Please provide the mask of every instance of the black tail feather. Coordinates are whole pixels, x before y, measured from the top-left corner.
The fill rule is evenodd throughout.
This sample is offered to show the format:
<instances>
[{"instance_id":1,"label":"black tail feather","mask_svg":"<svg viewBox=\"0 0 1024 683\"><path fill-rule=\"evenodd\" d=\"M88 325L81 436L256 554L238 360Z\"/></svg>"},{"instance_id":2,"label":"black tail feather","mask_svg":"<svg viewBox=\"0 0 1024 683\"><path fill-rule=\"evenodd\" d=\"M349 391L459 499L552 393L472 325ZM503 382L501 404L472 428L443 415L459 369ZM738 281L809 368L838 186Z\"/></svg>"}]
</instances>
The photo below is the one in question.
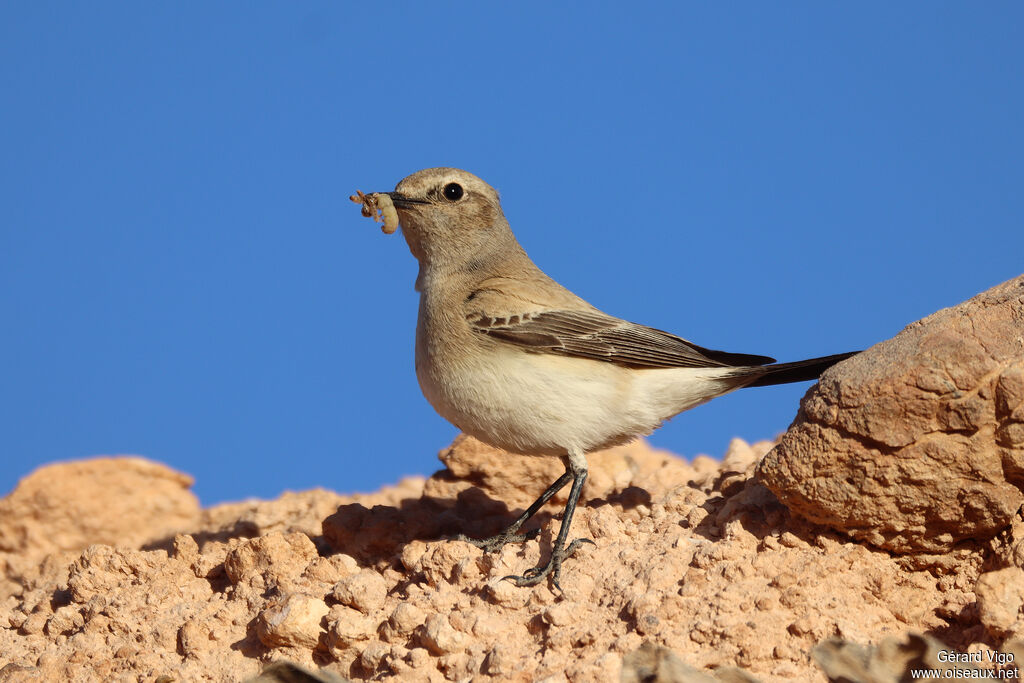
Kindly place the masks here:
<instances>
[{"instance_id":1,"label":"black tail feather","mask_svg":"<svg viewBox=\"0 0 1024 683\"><path fill-rule=\"evenodd\" d=\"M859 351L855 351L799 361L763 366L765 374L745 386L749 387L766 386L812 380L816 380L826 369L839 362L859 353Z\"/></svg>"}]
</instances>

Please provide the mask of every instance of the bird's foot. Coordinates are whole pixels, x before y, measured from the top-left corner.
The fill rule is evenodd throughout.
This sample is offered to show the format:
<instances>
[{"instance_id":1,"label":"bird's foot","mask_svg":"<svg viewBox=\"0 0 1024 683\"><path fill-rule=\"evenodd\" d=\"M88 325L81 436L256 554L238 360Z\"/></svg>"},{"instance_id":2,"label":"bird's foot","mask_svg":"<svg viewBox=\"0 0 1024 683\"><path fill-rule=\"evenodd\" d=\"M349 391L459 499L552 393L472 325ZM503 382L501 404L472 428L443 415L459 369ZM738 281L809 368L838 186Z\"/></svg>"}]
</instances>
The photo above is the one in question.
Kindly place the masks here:
<instances>
[{"instance_id":1,"label":"bird's foot","mask_svg":"<svg viewBox=\"0 0 1024 683\"><path fill-rule=\"evenodd\" d=\"M511 580L519 587L536 586L546 577L550 577L551 584L559 591L564 592L559 583L561 568L563 561L573 555L580 545L586 543L596 545L591 539L585 538L574 539L566 548L553 550L551 558L545 565L534 567L526 571L522 576L514 575L505 576L502 580Z\"/></svg>"},{"instance_id":2,"label":"bird's foot","mask_svg":"<svg viewBox=\"0 0 1024 683\"><path fill-rule=\"evenodd\" d=\"M467 542L481 549L485 552L491 553L499 550L505 545L509 543L522 543L535 538L540 532L539 528L521 533L517 533L510 531L506 531L491 537L484 539L474 539L461 534L455 536L452 540Z\"/></svg>"}]
</instances>

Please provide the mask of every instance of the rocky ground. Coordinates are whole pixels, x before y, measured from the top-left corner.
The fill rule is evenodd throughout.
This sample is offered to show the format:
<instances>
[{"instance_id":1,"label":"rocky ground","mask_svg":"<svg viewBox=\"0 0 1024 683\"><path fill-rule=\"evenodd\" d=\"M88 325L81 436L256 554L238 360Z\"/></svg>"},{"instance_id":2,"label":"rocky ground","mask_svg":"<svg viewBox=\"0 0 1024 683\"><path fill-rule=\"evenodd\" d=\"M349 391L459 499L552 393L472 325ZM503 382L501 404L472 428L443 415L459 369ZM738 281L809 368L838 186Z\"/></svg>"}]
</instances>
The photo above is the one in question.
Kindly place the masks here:
<instances>
[{"instance_id":1,"label":"rocky ground","mask_svg":"<svg viewBox=\"0 0 1024 683\"><path fill-rule=\"evenodd\" d=\"M561 496L538 515L539 537L490 555L465 542L442 540L460 532L479 537L496 532L562 472L558 461L513 456L462 436L440 454L444 468L428 479L410 479L371 495L343 496L322 489L200 510L186 475L141 458L103 458L44 467L24 479L0 504L0 681L234 681L255 677L270 664L263 680L297 680L297 665L319 680L343 679L568 681L789 680L897 681L916 667L995 670L991 658L1024 658L1024 526L1018 464L1024 459L1024 278L1018 278L957 307L943 311L832 370L809 393L782 444L732 442L722 462L701 456L690 463L639 442L589 456L591 473L572 530L593 540L565 564L561 593L551 587L519 588L501 578L534 566L550 547ZM949 662L942 650L981 656L982 662Z\"/></svg>"},{"instance_id":2,"label":"rocky ground","mask_svg":"<svg viewBox=\"0 0 1024 683\"><path fill-rule=\"evenodd\" d=\"M464 529L479 535L495 531L508 516L500 499L519 509L558 472L558 463L524 458L508 468L508 456L465 437L441 454L447 468L428 480L410 480L370 497L344 497L321 490L199 511L182 475L141 459L104 459L47 467L28 478L5 502L1 538L73 543L79 518L88 510L90 530L137 540L132 544L94 543L83 549L5 552L6 598L0 609L0 680L22 680L240 680L256 674L268 662L284 660L358 679L381 675L435 680L492 677L504 680L615 680L625 657L650 640L694 668L739 667L764 680L822 680L809 652L830 635L864 644L908 631L931 632L961 651L995 645L978 619L974 589L983 568L979 553L942 555L942 569L912 567L904 560L795 519L752 474L771 444L734 441L722 463L703 457L691 464L638 443L597 455L574 529L596 541L566 563L562 595L547 586L524 590L501 578L534 565L551 542L549 516L539 539L488 556L468 543L435 539ZM60 492L66 514L54 519L38 514L52 508L39 491ZM120 504L105 511L95 507L95 491L117 489ZM177 534L167 533L167 518L182 525ZM140 508L142 516L124 514L124 506ZM119 472L127 485L110 487Z\"/></svg>"}]
</instances>

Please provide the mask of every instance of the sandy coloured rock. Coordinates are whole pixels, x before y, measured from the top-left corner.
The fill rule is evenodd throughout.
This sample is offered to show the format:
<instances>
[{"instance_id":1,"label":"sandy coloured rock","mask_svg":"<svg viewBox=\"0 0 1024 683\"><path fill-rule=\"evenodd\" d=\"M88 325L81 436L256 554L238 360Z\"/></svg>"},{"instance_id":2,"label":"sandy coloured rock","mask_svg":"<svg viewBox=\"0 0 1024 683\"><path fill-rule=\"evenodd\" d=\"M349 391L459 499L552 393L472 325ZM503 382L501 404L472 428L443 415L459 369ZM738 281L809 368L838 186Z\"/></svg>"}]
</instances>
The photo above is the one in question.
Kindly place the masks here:
<instances>
[{"instance_id":1,"label":"sandy coloured rock","mask_svg":"<svg viewBox=\"0 0 1024 683\"><path fill-rule=\"evenodd\" d=\"M121 456L92 458L43 466L21 479L13 491L0 500L0 551L7 563L6 576L16 576L21 570L30 574L46 555L59 552L76 553L93 544L136 546L168 538L178 531L194 526L199 521L200 511L198 500L189 490L193 482L191 477L160 464L137 457ZM0 580L0 598L17 588Z\"/></svg>"},{"instance_id":2,"label":"sandy coloured rock","mask_svg":"<svg viewBox=\"0 0 1024 683\"><path fill-rule=\"evenodd\" d=\"M363 570L343 578L335 584L331 594L332 598L365 614L369 614L381 608L384 604L387 592L387 585L385 579L378 573L371 570Z\"/></svg>"},{"instance_id":3,"label":"sandy coloured rock","mask_svg":"<svg viewBox=\"0 0 1024 683\"><path fill-rule=\"evenodd\" d=\"M546 586L522 590L501 578L535 563L551 544L549 510L536 522L546 529L535 540L488 555L468 543L439 540L453 531L485 532L499 527L536 493L528 490L510 504L476 505L513 491L520 472L507 466L510 456L461 436L441 457L466 471L480 488L464 487L448 468L426 482L412 480L370 496L346 497L316 491L205 509L196 525L158 547L130 548L96 544L75 555L51 554L0 607L0 666L22 667L18 676L62 680L170 675L180 680L245 679L281 658L343 678L454 680L477 677L527 681L553 676L582 681L617 680L625 665L675 666L665 653L625 660L649 641L697 671L741 669L760 681L824 680L807 655L820 640L836 634L866 644L880 633L943 632L949 646L964 649L993 635L970 607L984 560L1012 561L1022 536L1014 527L989 554L949 554L941 577L794 517L753 476L754 465L773 444L733 441L723 463L700 457L691 464L638 442L597 456L591 466L595 482L577 513L573 532L596 540L566 564L561 596ZM525 480L540 488L546 484L543 458L522 459ZM255 537L255 518L269 530ZM336 512L324 514L330 499Z\"/></svg>"},{"instance_id":4,"label":"sandy coloured rock","mask_svg":"<svg viewBox=\"0 0 1024 683\"><path fill-rule=\"evenodd\" d=\"M312 650L318 647L321 636L325 634L321 623L330 610L322 599L312 596L299 593L290 593L273 600L258 616L256 622L256 632L261 642L268 647L293 647Z\"/></svg>"},{"instance_id":5,"label":"sandy coloured rock","mask_svg":"<svg viewBox=\"0 0 1024 683\"><path fill-rule=\"evenodd\" d=\"M300 532L294 532L286 535L279 532L273 532L267 535L241 542L228 551L223 562L225 572L231 583L256 582L260 587L277 586L289 583L301 575L312 560L317 557L317 550L308 536Z\"/></svg>"},{"instance_id":6,"label":"sandy coloured rock","mask_svg":"<svg viewBox=\"0 0 1024 683\"><path fill-rule=\"evenodd\" d=\"M828 370L804 398L795 423L759 467L760 478L790 509L809 520L836 528L879 547L897 552L946 552L962 540L986 541L1008 526L1024 500L1024 323L1024 275L908 326L896 336Z\"/></svg>"},{"instance_id":7,"label":"sandy coloured rock","mask_svg":"<svg viewBox=\"0 0 1024 683\"><path fill-rule=\"evenodd\" d=\"M1006 636L1012 632L1019 637L1024 637L1024 626L1022 610L1024 606L1024 570L1018 567L1007 567L980 575L975 587L980 622L995 636Z\"/></svg>"}]
</instances>

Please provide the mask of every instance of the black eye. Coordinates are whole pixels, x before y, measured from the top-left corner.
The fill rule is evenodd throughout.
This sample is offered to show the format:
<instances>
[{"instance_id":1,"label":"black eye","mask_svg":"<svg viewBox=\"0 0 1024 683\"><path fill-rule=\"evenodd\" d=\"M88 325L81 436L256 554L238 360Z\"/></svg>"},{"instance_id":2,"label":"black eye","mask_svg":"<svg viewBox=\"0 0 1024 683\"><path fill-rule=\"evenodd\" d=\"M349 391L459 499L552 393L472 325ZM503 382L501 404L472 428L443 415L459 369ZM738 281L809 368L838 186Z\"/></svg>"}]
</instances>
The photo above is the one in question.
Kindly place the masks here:
<instances>
[{"instance_id":1,"label":"black eye","mask_svg":"<svg viewBox=\"0 0 1024 683\"><path fill-rule=\"evenodd\" d=\"M461 185L457 183L449 183L443 187L443 194L445 198L451 201L457 201L463 197L464 191Z\"/></svg>"}]
</instances>

